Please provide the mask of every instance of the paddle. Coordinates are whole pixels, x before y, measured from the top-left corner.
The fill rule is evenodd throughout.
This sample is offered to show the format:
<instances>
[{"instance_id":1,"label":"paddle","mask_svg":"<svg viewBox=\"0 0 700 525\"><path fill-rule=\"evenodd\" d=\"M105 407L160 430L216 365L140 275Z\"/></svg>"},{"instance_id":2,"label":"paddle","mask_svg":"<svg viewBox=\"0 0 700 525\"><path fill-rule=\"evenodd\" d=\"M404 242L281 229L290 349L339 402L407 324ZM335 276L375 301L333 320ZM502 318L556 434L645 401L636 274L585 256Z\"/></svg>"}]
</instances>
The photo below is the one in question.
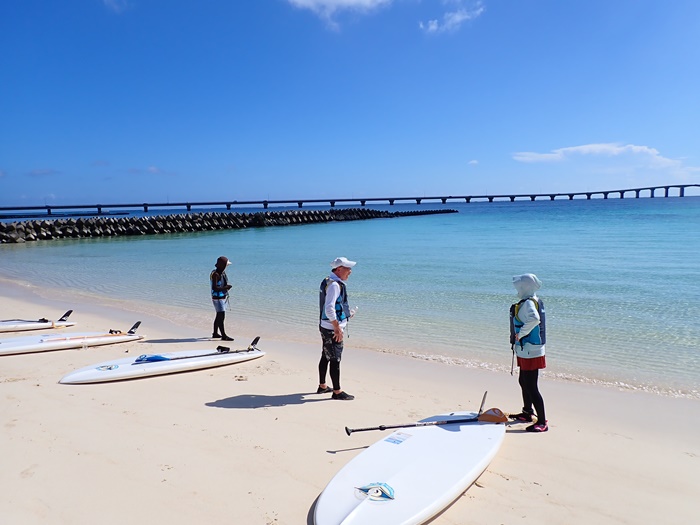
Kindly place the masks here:
<instances>
[{"instance_id":1,"label":"paddle","mask_svg":"<svg viewBox=\"0 0 700 525\"><path fill-rule=\"evenodd\" d=\"M488 391L485 390L479 410L476 417L468 418L413 423L396 425L381 425L376 427L372 427L352 429L345 427L345 431L349 437L352 432L357 432L379 430L383 431L389 429L429 426L466 423L479 422L502 423L508 420L507 416L498 408L492 408L484 412L482 412Z\"/></svg>"},{"instance_id":2,"label":"paddle","mask_svg":"<svg viewBox=\"0 0 700 525\"><path fill-rule=\"evenodd\" d=\"M217 347L217 352L207 353L209 354L192 355L173 357L169 357L157 354L153 355L149 355L145 354L138 357L133 364L138 364L146 362L156 362L198 358L202 357L218 355L226 353L243 353L258 350L256 346L261 336L257 336L246 349L230 351L230 347L220 346Z\"/></svg>"},{"instance_id":3,"label":"paddle","mask_svg":"<svg viewBox=\"0 0 700 525\"><path fill-rule=\"evenodd\" d=\"M358 432L378 430L382 430L401 428L432 426L478 422L501 423L506 422L507 418L503 412L497 408L491 408L476 417L459 419L421 422L396 425L382 425L374 427L351 429L345 426L345 430L348 436L354 432Z\"/></svg>"}]
</instances>

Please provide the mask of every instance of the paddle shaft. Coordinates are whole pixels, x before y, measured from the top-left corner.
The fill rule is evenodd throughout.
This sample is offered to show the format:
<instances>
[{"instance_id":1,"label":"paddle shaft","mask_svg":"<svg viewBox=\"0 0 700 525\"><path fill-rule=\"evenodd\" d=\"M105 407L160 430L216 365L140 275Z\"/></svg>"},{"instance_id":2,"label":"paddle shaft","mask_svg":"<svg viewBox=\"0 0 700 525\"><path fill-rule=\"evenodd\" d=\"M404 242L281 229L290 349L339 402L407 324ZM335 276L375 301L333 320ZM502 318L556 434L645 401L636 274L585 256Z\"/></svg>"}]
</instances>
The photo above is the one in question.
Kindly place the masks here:
<instances>
[{"instance_id":1,"label":"paddle shaft","mask_svg":"<svg viewBox=\"0 0 700 525\"><path fill-rule=\"evenodd\" d=\"M258 335L251 343L248 348L230 351L223 352L219 351L201 355L192 355L175 357L161 360L151 360L145 359L141 361L136 361L132 364L141 364L147 362L158 362L185 359L192 359L201 357L219 355L223 355L231 353L238 353L249 352L257 350L256 344L259 342L260 337ZM153 356L148 357L158 357L158 355ZM228 348L226 347L220 347L223 348Z\"/></svg>"},{"instance_id":2,"label":"paddle shaft","mask_svg":"<svg viewBox=\"0 0 700 525\"><path fill-rule=\"evenodd\" d=\"M223 355L250 352L258 349L256 348L248 348L244 349L226 352L217 352L199 355L195 355L181 356L169 358L162 361L168 361L186 359L192 359L202 357L218 355ZM163 362L161 361L152 361L145 360L137 362L133 364L141 364L145 362Z\"/></svg>"},{"instance_id":3,"label":"paddle shaft","mask_svg":"<svg viewBox=\"0 0 700 525\"><path fill-rule=\"evenodd\" d=\"M476 422L480 420L477 416L476 417L468 418L448 420L433 421L394 425L379 425L381 426L352 429L345 427L346 432L348 436L354 432L358 432L379 430L382 431L390 429L405 428L442 425Z\"/></svg>"}]
</instances>

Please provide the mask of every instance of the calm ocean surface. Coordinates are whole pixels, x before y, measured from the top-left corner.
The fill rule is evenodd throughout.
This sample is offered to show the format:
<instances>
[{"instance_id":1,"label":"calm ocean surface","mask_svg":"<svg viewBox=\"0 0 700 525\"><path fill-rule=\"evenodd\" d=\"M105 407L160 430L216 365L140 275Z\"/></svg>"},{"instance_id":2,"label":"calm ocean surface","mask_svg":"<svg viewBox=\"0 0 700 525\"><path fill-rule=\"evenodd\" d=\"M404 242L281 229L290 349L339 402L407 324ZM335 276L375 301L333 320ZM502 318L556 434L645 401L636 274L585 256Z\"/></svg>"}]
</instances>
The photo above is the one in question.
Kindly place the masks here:
<instances>
[{"instance_id":1,"label":"calm ocean surface","mask_svg":"<svg viewBox=\"0 0 700 525\"><path fill-rule=\"evenodd\" d=\"M318 287L333 258L343 255L358 262L348 284L351 305L360 309L349 327L348 350L355 346L467 366L509 371L511 362L507 308L515 299L511 276L528 272L536 273L544 283L540 295L546 301L548 318L547 376L566 380L605 384L700 399L700 197L590 200L370 206L390 210L453 208L460 212L454 214L132 238L91 239L0 245L0 277L114 299L210 328L212 313L207 278L218 255L226 255L234 261L227 272L234 287L227 325L234 334L246 323L265 325L282 339L317 342ZM14 314L0 310L3 319Z\"/></svg>"}]
</instances>

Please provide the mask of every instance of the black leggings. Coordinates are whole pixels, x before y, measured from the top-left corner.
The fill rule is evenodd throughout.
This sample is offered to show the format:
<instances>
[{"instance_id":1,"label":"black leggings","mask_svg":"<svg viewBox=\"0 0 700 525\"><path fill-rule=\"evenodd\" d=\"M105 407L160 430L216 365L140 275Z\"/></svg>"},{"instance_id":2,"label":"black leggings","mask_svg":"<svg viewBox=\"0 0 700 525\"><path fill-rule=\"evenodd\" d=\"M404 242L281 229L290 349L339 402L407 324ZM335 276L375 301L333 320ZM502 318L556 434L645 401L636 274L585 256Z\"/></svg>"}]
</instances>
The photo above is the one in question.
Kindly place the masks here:
<instances>
[{"instance_id":1,"label":"black leggings","mask_svg":"<svg viewBox=\"0 0 700 525\"><path fill-rule=\"evenodd\" d=\"M219 334L222 336L226 336L224 326L225 312L217 312L214 322L213 329L214 334Z\"/></svg>"},{"instance_id":2,"label":"black leggings","mask_svg":"<svg viewBox=\"0 0 700 525\"><path fill-rule=\"evenodd\" d=\"M319 384L325 384L326 380L326 375L329 363L330 363L330 376L334 390L337 391L341 390L340 383L340 361L333 359L329 361L326 357L324 352L322 352L318 367L319 373Z\"/></svg>"},{"instance_id":3,"label":"black leggings","mask_svg":"<svg viewBox=\"0 0 700 525\"><path fill-rule=\"evenodd\" d=\"M519 376L519 383L522 389L523 405L523 410L527 412L532 412L533 406L539 422L543 424L546 420L544 402L538 388L538 374L539 370L524 371L520 369Z\"/></svg>"}]
</instances>

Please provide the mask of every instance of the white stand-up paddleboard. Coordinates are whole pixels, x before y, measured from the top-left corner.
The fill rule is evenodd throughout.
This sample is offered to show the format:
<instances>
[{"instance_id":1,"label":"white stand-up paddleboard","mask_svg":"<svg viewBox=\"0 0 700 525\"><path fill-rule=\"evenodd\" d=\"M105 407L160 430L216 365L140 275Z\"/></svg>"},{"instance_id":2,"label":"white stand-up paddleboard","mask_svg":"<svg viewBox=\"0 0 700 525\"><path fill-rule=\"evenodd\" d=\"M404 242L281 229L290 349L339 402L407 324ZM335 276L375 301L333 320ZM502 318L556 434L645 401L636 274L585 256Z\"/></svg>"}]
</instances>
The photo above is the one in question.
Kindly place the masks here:
<instances>
[{"instance_id":1,"label":"white stand-up paddleboard","mask_svg":"<svg viewBox=\"0 0 700 525\"><path fill-rule=\"evenodd\" d=\"M72 333L61 335L34 335L12 338L0 339L0 355L18 354L49 351L97 346L140 340L145 337L135 333L140 324L140 320L126 333L116 330L110 330L106 332Z\"/></svg>"},{"instance_id":2,"label":"white stand-up paddleboard","mask_svg":"<svg viewBox=\"0 0 700 525\"><path fill-rule=\"evenodd\" d=\"M55 321L52 321L45 318L34 320L15 319L5 320L0 320L0 332L12 332L36 330L68 327L77 324L75 323L66 321L73 311L69 309L62 317Z\"/></svg>"},{"instance_id":3,"label":"white stand-up paddleboard","mask_svg":"<svg viewBox=\"0 0 700 525\"><path fill-rule=\"evenodd\" d=\"M216 349L202 349L156 354L147 354L136 357L126 358L108 361L76 370L63 377L59 382L65 384L77 384L94 383L134 379L223 366L255 359L262 357L266 353L255 347L260 337L256 337L247 349L235 350L220 346Z\"/></svg>"},{"instance_id":4,"label":"white stand-up paddleboard","mask_svg":"<svg viewBox=\"0 0 700 525\"><path fill-rule=\"evenodd\" d=\"M429 425L403 428L380 440L358 455L337 473L317 499L313 520L316 525L415 525L422 524L434 517L456 500L483 472L497 452L505 436L505 424L476 421L461 423L448 423L452 420L474 419L479 414L472 412L455 412L421 420Z\"/></svg>"}]
</instances>

